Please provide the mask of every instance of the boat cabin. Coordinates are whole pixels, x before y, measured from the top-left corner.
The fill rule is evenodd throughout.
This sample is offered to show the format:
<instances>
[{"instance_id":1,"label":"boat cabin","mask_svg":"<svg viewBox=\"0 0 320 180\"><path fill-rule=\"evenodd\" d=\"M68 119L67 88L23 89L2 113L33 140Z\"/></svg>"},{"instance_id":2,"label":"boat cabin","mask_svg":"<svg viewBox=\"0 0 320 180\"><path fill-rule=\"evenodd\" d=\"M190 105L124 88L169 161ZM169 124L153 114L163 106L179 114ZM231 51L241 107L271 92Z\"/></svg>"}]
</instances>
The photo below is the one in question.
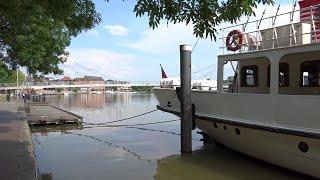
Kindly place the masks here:
<instances>
[{"instance_id":1,"label":"boat cabin","mask_svg":"<svg viewBox=\"0 0 320 180\"><path fill-rule=\"evenodd\" d=\"M299 1L300 9L298 10L294 9L290 12L279 14L266 18L262 17L260 20L250 21L244 24L237 25L221 29L221 34L229 34L221 38L224 44L222 55L218 56L218 93L226 92L223 89L223 82L225 74L224 69L227 65L232 66L234 71L233 80L230 84L228 91L230 93L267 94L308 95L320 95L320 0L313 1ZM261 28L258 26L265 21L271 22L271 27ZM280 19L283 25L276 26L277 19ZM255 29L251 31L245 31L254 25ZM287 22L283 22L286 18Z\"/></svg>"},{"instance_id":2,"label":"boat cabin","mask_svg":"<svg viewBox=\"0 0 320 180\"><path fill-rule=\"evenodd\" d=\"M320 123L319 119L320 89L320 0L305 0L298 3L300 7L297 11L295 4L291 11L286 13L277 12L271 17L262 17L257 20L221 29L222 41L222 55L218 55L217 82L217 91L191 90L192 118L195 126L208 136L230 148L262 160L315 177L320 178L319 168L320 156ZM181 102L186 102L175 88L154 88L154 92L159 102L158 109L178 115L182 111ZM231 83L225 91L225 78ZM230 71L235 73L230 77Z\"/></svg>"}]
</instances>

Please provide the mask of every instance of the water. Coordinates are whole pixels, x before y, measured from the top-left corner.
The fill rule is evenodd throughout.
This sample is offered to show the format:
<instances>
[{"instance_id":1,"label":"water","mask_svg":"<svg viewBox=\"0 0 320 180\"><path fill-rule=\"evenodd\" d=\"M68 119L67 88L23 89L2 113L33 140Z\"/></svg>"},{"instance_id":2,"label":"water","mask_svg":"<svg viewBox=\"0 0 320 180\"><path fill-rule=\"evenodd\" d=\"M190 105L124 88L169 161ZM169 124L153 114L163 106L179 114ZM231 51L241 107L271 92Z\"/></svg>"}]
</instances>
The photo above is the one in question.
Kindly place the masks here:
<instances>
[{"instance_id":1,"label":"water","mask_svg":"<svg viewBox=\"0 0 320 180\"><path fill-rule=\"evenodd\" d=\"M132 180L155 179L224 179L228 180L235 179L306 179L307 177L248 157L219 146L213 146L205 148L200 140L201 136L193 132L193 155L180 155L180 131L179 121L169 123L132 127L99 127L77 126L38 128L32 130L35 151L40 173L44 179L128 179ZM99 123L120 119L155 109L157 102L156 98L150 94L124 94L88 95L50 96L48 99L50 103L67 109L84 117L84 122ZM121 122L113 123L120 125L175 120L176 116L159 111L144 116Z\"/></svg>"}]
</instances>

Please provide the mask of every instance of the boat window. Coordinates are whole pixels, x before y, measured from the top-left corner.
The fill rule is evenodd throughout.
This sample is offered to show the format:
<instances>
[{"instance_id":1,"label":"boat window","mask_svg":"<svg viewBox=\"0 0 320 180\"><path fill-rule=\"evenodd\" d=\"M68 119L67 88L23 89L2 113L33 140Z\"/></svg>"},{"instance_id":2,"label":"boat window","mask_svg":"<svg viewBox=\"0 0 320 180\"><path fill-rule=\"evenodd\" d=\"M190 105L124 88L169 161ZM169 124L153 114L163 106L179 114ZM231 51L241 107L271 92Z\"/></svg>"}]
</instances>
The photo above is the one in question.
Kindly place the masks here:
<instances>
[{"instance_id":1,"label":"boat window","mask_svg":"<svg viewBox=\"0 0 320 180\"><path fill-rule=\"evenodd\" d=\"M279 87L288 87L289 85L289 64L285 63L280 63L279 66ZM270 66L269 64L268 69L267 82L267 86L270 87Z\"/></svg>"},{"instance_id":2,"label":"boat window","mask_svg":"<svg viewBox=\"0 0 320 180\"><path fill-rule=\"evenodd\" d=\"M320 85L320 60L316 60L318 61L306 61L301 64L301 75L300 80L302 88L303 87L319 87Z\"/></svg>"},{"instance_id":3,"label":"boat window","mask_svg":"<svg viewBox=\"0 0 320 180\"><path fill-rule=\"evenodd\" d=\"M254 65L250 66L243 66L241 70L241 86L244 87L257 87L258 85L258 66Z\"/></svg>"}]
</instances>

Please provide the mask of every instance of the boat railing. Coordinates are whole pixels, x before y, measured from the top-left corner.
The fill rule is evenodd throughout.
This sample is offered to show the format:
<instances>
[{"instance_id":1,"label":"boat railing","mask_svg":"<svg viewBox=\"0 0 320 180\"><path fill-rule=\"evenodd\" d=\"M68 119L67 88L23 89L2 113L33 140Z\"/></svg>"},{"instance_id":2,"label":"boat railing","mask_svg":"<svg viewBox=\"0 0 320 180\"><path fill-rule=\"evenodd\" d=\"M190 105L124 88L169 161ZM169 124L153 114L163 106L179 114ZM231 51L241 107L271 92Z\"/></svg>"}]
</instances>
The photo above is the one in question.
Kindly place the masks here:
<instances>
[{"instance_id":1,"label":"boat railing","mask_svg":"<svg viewBox=\"0 0 320 180\"><path fill-rule=\"evenodd\" d=\"M248 52L285 47L315 43L320 43L320 3L319 5L293 10L289 12L281 13L271 16L267 17L263 17L259 19L245 22L247 23L238 24L223 28L220 29L220 33L222 44L222 55ZM232 36L228 33L234 30L241 33L242 42L238 42L238 48L229 49L231 44L226 40L230 40L230 36ZM278 18L282 21L279 24L275 23Z\"/></svg>"}]
</instances>

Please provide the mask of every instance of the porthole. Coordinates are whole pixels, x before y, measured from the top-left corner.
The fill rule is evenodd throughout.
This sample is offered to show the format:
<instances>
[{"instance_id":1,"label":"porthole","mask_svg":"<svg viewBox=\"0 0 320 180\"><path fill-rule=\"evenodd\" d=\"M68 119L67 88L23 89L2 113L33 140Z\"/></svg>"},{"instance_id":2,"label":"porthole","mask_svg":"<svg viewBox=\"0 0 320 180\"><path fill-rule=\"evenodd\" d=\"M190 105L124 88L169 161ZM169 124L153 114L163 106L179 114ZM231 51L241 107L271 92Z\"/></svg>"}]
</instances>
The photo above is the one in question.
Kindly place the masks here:
<instances>
[{"instance_id":1,"label":"porthole","mask_svg":"<svg viewBox=\"0 0 320 180\"><path fill-rule=\"evenodd\" d=\"M213 124L216 129L218 126L215 122L214 122Z\"/></svg>"},{"instance_id":2,"label":"porthole","mask_svg":"<svg viewBox=\"0 0 320 180\"><path fill-rule=\"evenodd\" d=\"M168 101L168 107L171 107L171 103L172 102Z\"/></svg>"},{"instance_id":3,"label":"porthole","mask_svg":"<svg viewBox=\"0 0 320 180\"><path fill-rule=\"evenodd\" d=\"M308 144L302 141L300 143L299 141L298 147L300 151L305 153L308 152L309 148Z\"/></svg>"},{"instance_id":4,"label":"porthole","mask_svg":"<svg viewBox=\"0 0 320 180\"><path fill-rule=\"evenodd\" d=\"M235 129L236 134L240 135L240 129L238 128Z\"/></svg>"}]
</instances>

